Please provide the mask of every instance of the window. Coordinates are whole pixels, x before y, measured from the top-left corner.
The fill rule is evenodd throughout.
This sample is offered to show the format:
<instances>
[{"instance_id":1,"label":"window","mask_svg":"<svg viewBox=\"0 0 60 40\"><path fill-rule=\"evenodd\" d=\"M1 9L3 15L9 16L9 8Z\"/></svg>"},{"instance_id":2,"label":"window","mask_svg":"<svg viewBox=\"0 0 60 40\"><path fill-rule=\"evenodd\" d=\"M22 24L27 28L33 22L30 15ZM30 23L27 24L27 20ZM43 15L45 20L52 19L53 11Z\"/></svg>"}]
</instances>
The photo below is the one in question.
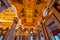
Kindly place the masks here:
<instances>
[{"instance_id":1,"label":"window","mask_svg":"<svg viewBox=\"0 0 60 40\"><path fill-rule=\"evenodd\" d=\"M3 36L0 36L0 40L4 39L3 38Z\"/></svg>"},{"instance_id":2,"label":"window","mask_svg":"<svg viewBox=\"0 0 60 40\"><path fill-rule=\"evenodd\" d=\"M44 18L47 14L47 10L44 10L43 12L43 16Z\"/></svg>"},{"instance_id":3,"label":"window","mask_svg":"<svg viewBox=\"0 0 60 40\"><path fill-rule=\"evenodd\" d=\"M58 33L58 34L52 37L52 40L60 40L60 33Z\"/></svg>"},{"instance_id":4,"label":"window","mask_svg":"<svg viewBox=\"0 0 60 40\"><path fill-rule=\"evenodd\" d=\"M60 33L57 34L60 36Z\"/></svg>"},{"instance_id":5,"label":"window","mask_svg":"<svg viewBox=\"0 0 60 40\"><path fill-rule=\"evenodd\" d=\"M30 36L30 40L33 40L33 36Z\"/></svg>"},{"instance_id":6,"label":"window","mask_svg":"<svg viewBox=\"0 0 60 40\"><path fill-rule=\"evenodd\" d=\"M55 38L56 40L60 40L58 36L56 34Z\"/></svg>"}]
</instances>

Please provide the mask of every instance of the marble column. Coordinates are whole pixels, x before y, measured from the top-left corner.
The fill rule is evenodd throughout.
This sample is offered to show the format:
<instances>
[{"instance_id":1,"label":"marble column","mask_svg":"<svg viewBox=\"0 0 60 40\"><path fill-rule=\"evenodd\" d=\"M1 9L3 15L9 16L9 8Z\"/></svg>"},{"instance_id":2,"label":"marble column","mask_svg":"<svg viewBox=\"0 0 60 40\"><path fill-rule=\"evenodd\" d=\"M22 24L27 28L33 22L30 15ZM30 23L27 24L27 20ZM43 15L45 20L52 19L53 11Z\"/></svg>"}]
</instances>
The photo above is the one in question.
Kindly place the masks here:
<instances>
[{"instance_id":1,"label":"marble column","mask_svg":"<svg viewBox=\"0 0 60 40\"><path fill-rule=\"evenodd\" d=\"M18 19L16 17L11 28L8 34L5 38L4 40L14 40L15 38L15 29L18 22Z\"/></svg>"},{"instance_id":2,"label":"marble column","mask_svg":"<svg viewBox=\"0 0 60 40\"><path fill-rule=\"evenodd\" d=\"M17 40L22 40L22 35L21 34L22 30L22 26L20 24L20 27L18 29L18 33Z\"/></svg>"}]
</instances>

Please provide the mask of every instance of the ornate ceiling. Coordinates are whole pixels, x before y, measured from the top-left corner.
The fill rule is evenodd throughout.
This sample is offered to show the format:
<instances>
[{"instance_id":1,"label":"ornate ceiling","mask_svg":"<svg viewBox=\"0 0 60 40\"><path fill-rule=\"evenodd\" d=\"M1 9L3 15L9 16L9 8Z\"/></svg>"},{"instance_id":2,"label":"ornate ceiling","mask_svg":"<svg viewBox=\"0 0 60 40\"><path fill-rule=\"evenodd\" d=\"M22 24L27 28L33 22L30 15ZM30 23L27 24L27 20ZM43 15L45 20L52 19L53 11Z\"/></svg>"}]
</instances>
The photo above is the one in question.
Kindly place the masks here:
<instances>
[{"instance_id":1,"label":"ornate ceiling","mask_svg":"<svg viewBox=\"0 0 60 40\"><path fill-rule=\"evenodd\" d=\"M49 5L47 4L51 1L49 0L11 0L9 1L11 5L12 6L7 8L9 9L5 9L1 12L0 17L0 21L3 26L3 23L5 23L4 26L7 22L12 23L14 19L14 17L19 17L17 18L21 19L22 24L26 26L36 26L38 21L42 19L42 13L44 9L46 6L47 5ZM7 25L12 26L10 24Z\"/></svg>"},{"instance_id":2,"label":"ornate ceiling","mask_svg":"<svg viewBox=\"0 0 60 40\"><path fill-rule=\"evenodd\" d=\"M25 24L32 25L37 25L37 23L42 17L42 12L43 8L47 5L45 4L48 4L49 0L42 0L44 1L40 0L16 0L14 1L12 0L12 4L16 7L18 14L17 12L18 18L22 20L22 24L27 25Z\"/></svg>"}]
</instances>

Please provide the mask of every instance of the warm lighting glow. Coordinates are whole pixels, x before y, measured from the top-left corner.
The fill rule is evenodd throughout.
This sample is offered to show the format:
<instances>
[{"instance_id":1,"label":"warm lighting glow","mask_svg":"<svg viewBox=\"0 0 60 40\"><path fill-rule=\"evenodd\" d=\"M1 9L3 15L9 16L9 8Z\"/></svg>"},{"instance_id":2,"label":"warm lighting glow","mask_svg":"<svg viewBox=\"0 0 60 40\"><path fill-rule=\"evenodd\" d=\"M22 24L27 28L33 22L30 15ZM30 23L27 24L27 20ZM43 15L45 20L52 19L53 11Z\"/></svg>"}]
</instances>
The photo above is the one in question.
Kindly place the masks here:
<instances>
[{"instance_id":1,"label":"warm lighting glow","mask_svg":"<svg viewBox=\"0 0 60 40\"><path fill-rule=\"evenodd\" d=\"M0 22L14 22L10 20L11 21L7 20L1 20L0 18Z\"/></svg>"},{"instance_id":2,"label":"warm lighting glow","mask_svg":"<svg viewBox=\"0 0 60 40\"><path fill-rule=\"evenodd\" d=\"M40 21L39 20L37 24L40 25Z\"/></svg>"},{"instance_id":3,"label":"warm lighting glow","mask_svg":"<svg viewBox=\"0 0 60 40\"><path fill-rule=\"evenodd\" d=\"M19 19L19 24L22 25L21 23L21 19Z\"/></svg>"},{"instance_id":4,"label":"warm lighting glow","mask_svg":"<svg viewBox=\"0 0 60 40\"><path fill-rule=\"evenodd\" d=\"M28 33L28 29L25 33L27 34Z\"/></svg>"}]
</instances>

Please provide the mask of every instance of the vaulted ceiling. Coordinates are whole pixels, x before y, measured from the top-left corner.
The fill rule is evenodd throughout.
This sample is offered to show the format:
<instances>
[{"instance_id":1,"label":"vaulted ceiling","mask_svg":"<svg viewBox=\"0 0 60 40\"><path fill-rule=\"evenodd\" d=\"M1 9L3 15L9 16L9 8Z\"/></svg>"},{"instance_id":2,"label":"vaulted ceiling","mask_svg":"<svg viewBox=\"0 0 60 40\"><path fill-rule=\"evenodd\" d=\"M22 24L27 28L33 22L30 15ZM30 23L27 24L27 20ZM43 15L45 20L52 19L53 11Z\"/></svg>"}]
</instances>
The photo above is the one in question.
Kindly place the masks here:
<instances>
[{"instance_id":1,"label":"vaulted ceiling","mask_svg":"<svg viewBox=\"0 0 60 40\"><path fill-rule=\"evenodd\" d=\"M16 7L18 14L17 12L18 18L22 20L22 24L24 24L24 26L27 22L31 24L32 22L34 26L35 25L37 24L37 20L38 22L42 17L42 11L45 6L49 3L49 0L42 0L44 1L40 0L14 0L16 1L12 0L12 4ZM26 11L27 11L27 12L26 13ZM28 23L28 25L29 25L29 24Z\"/></svg>"},{"instance_id":2,"label":"vaulted ceiling","mask_svg":"<svg viewBox=\"0 0 60 40\"><path fill-rule=\"evenodd\" d=\"M7 25L9 26L11 26L10 24L12 24L13 23L14 17L18 17L19 19L21 19L23 25L25 25L25 26L36 26L38 21L40 21L42 18L43 11L47 4L48 5L48 3L50 2L50 0L10 0L10 3L13 6L8 8L9 8L2 11L0 15L0 21L1 21L1 25L5 25L6 26L6 23L8 23ZM8 22L10 22L8 23ZM9 23L11 23L9 24ZM12 8L13 7L13 8ZM58 7L59 8L59 7Z\"/></svg>"}]
</instances>

